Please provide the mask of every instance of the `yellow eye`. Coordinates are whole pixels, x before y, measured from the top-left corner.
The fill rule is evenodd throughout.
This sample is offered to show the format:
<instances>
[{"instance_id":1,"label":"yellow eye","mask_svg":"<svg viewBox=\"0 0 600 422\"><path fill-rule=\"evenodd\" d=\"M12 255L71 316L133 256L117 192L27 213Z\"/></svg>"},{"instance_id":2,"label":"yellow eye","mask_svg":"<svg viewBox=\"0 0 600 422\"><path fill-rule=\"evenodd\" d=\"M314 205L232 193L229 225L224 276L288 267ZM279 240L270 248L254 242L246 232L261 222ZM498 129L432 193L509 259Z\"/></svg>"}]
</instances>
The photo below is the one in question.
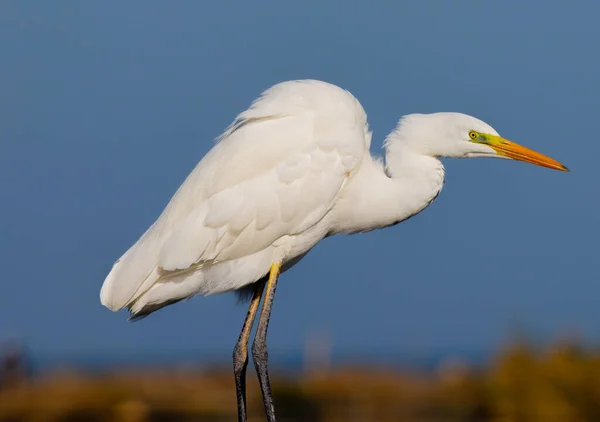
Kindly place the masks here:
<instances>
[{"instance_id":1,"label":"yellow eye","mask_svg":"<svg viewBox=\"0 0 600 422\"><path fill-rule=\"evenodd\" d=\"M469 133L469 137L474 140L478 138L479 136L479 134L478 133L474 131L470 131Z\"/></svg>"}]
</instances>

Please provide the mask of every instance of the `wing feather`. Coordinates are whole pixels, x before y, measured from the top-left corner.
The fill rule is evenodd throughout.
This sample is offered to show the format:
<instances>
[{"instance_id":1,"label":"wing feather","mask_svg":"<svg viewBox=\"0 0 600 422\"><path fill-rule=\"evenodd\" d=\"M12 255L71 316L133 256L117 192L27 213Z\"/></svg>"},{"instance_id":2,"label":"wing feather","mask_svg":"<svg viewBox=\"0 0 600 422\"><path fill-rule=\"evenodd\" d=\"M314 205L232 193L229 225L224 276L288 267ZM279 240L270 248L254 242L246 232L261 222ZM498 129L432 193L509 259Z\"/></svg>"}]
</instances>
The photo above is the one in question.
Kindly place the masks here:
<instances>
[{"instance_id":1,"label":"wing feather","mask_svg":"<svg viewBox=\"0 0 600 422\"><path fill-rule=\"evenodd\" d=\"M370 143L364 112L356 100L347 92L327 84L315 83L309 92L306 84L292 83L286 86L276 86L267 91L234 121L211 150L198 164L175 194L159 218L146 232L115 264L104 282L101 293L102 304L116 310L128 305L162 279L173 272L197 269L203 265L244 257L268 247L284 236L300 233L320 221L332 207L350 172L358 166ZM322 95L323 89L329 90L327 99Z\"/></svg>"}]
</instances>

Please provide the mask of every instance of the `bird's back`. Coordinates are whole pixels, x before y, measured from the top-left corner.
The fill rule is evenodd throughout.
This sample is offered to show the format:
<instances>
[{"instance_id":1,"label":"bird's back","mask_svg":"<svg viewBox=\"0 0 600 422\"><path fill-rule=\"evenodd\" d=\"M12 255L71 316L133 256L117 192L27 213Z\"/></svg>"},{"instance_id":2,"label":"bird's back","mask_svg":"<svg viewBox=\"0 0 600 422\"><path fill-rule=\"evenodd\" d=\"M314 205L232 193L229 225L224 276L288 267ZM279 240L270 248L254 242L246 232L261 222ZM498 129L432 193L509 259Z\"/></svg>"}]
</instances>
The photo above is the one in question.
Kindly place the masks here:
<instances>
[{"instance_id":1,"label":"bird's back","mask_svg":"<svg viewBox=\"0 0 600 422\"><path fill-rule=\"evenodd\" d=\"M357 100L349 93L336 86L324 82L307 80L280 83L267 90L245 111L241 113L186 179L157 220L136 243L116 262L104 283L101 294L102 303L114 310L126 306L164 278L178 272L199 269L202 265L239 259L260 252L283 236L297 233L315 224L329 211L347 176L358 164L369 147L370 139L365 113Z\"/></svg>"}]
</instances>

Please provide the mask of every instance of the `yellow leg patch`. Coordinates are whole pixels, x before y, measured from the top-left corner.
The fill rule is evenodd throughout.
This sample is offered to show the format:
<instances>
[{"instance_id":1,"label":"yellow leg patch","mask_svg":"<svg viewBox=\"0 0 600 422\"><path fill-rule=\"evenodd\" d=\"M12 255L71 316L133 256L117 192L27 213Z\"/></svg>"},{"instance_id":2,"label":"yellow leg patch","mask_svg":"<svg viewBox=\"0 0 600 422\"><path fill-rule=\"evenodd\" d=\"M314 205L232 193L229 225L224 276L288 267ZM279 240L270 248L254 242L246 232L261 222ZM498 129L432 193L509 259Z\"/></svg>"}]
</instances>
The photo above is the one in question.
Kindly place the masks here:
<instances>
[{"instance_id":1,"label":"yellow leg patch","mask_svg":"<svg viewBox=\"0 0 600 422\"><path fill-rule=\"evenodd\" d=\"M269 278L267 284L267 288L266 286L267 293L271 290L270 288L277 279L280 273L281 265L281 261L279 262L272 263L270 270Z\"/></svg>"},{"instance_id":2,"label":"yellow leg patch","mask_svg":"<svg viewBox=\"0 0 600 422\"><path fill-rule=\"evenodd\" d=\"M241 352L244 356L247 355L248 349L248 342L252 327L260 302L263 292L264 284L257 287L250 303L246 318L238 341Z\"/></svg>"}]
</instances>

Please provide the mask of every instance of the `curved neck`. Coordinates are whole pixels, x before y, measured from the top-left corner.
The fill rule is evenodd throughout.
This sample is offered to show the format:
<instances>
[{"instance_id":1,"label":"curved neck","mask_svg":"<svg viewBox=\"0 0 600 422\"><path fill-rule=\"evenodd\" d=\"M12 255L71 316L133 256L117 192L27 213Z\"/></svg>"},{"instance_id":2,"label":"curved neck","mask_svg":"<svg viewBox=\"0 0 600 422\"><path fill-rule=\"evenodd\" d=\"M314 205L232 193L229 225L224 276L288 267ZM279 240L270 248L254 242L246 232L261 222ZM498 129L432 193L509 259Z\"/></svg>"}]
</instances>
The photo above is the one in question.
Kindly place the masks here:
<instances>
[{"instance_id":1,"label":"curved neck","mask_svg":"<svg viewBox=\"0 0 600 422\"><path fill-rule=\"evenodd\" d=\"M381 161L368 157L362 162L360 168L350 179L341 193L338 201L332 211L334 215L332 233L346 233L363 232L396 224L418 213L428 206L438 195L444 183L444 168L439 159L413 152L407 144L397 144L387 150L385 168Z\"/></svg>"}]
</instances>

